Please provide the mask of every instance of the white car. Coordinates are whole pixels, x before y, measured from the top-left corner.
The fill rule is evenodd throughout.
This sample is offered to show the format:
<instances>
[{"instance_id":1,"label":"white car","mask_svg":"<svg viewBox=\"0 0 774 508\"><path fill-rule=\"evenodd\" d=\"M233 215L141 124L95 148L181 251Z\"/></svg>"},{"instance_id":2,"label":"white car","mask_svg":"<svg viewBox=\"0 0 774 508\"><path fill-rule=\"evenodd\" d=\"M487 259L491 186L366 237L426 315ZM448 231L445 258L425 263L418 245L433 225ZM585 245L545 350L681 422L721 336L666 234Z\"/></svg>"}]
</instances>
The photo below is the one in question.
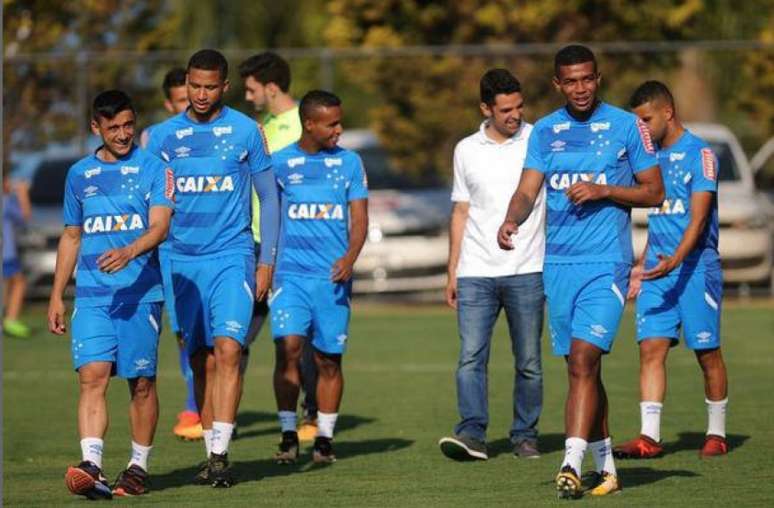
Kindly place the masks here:
<instances>
[{"instance_id":1,"label":"white car","mask_svg":"<svg viewBox=\"0 0 774 508\"><path fill-rule=\"evenodd\" d=\"M698 123L685 125L689 130L707 142L719 159L718 186L719 250L725 282L733 284L770 284L772 276L772 229L767 217L765 199L755 190L753 172L745 154L735 135L726 127L718 124ZM647 233L647 209L634 209L632 213L634 250L637 257L641 254L645 244Z\"/></svg>"},{"instance_id":2,"label":"white car","mask_svg":"<svg viewBox=\"0 0 774 508\"><path fill-rule=\"evenodd\" d=\"M366 243L354 268L355 274L353 290L360 293L386 293L413 292L437 290L445 287L448 249L448 219L451 207L449 189L433 180L419 184L395 172L390 166L386 153L380 146L374 134L367 130L350 130L343 133L339 143L342 147L355 150L363 160L369 183L369 229Z\"/></svg>"}]
</instances>

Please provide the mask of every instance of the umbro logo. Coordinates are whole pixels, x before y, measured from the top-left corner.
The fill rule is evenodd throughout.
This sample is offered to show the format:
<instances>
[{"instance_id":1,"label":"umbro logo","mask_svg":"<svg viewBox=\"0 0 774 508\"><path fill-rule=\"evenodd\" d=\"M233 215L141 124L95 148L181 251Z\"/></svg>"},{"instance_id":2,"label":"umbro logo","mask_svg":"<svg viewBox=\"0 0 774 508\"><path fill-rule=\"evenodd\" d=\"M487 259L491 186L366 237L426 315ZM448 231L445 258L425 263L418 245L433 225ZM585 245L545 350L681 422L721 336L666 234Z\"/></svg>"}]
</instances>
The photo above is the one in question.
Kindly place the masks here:
<instances>
[{"instance_id":1,"label":"umbro logo","mask_svg":"<svg viewBox=\"0 0 774 508\"><path fill-rule=\"evenodd\" d=\"M180 146L174 150L177 157L180 158L188 157L189 156L192 149L190 147L184 146Z\"/></svg>"},{"instance_id":2,"label":"umbro logo","mask_svg":"<svg viewBox=\"0 0 774 508\"><path fill-rule=\"evenodd\" d=\"M595 336L601 338L605 337L604 336L608 331L604 326L597 324L590 326L590 333Z\"/></svg>"},{"instance_id":3,"label":"umbro logo","mask_svg":"<svg viewBox=\"0 0 774 508\"><path fill-rule=\"evenodd\" d=\"M84 189L84 197L89 198L87 197L92 197L96 194L98 190L97 186L91 185L93 186L89 186Z\"/></svg>"},{"instance_id":4,"label":"umbro logo","mask_svg":"<svg viewBox=\"0 0 774 508\"><path fill-rule=\"evenodd\" d=\"M556 140L550 145L552 148L551 152L559 152L564 151L566 144L566 142L560 140Z\"/></svg>"},{"instance_id":5,"label":"umbro logo","mask_svg":"<svg viewBox=\"0 0 774 508\"><path fill-rule=\"evenodd\" d=\"M288 180L290 184L299 184L303 183L303 178L305 177L301 174L297 173L293 173L288 176Z\"/></svg>"}]
</instances>

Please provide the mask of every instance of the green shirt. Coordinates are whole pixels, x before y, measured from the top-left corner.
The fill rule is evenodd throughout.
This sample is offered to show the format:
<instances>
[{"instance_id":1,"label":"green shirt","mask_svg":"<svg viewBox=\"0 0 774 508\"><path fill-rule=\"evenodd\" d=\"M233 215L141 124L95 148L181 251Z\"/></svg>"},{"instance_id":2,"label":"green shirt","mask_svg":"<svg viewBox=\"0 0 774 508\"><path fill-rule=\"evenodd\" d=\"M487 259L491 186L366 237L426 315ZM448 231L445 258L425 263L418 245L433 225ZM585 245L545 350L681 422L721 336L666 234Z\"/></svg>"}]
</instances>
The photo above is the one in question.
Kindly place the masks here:
<instances>
[{"instance_id":1,"label":"green shirt","mask_svg":"<svg viewBox=\"0 0 774 508\"><path fill-rule=\"evenodd\" d=\"M275 153L285 147L295 142L300 138L302 131L298 108L297 106L276 116L269 113L264 114L259 121L264 131L270 153ZM260 243L260 214L259 201L254 189L252 192L252 230L255 243Z\"/></svg>"}]
</instances>

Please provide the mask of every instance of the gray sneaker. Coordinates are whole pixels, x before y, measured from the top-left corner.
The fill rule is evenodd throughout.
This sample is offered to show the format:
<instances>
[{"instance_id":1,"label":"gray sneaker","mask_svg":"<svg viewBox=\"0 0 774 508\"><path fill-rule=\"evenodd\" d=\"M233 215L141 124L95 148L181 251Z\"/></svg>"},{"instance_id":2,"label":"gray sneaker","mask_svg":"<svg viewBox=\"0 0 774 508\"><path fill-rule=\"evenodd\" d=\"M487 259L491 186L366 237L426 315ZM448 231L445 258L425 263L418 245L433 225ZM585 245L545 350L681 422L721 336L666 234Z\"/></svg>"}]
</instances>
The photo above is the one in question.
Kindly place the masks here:
<instances>
[{"instance_id":1,"label":"gray sneaker","mask_svg":"<svg viewBox=\"0 0 774 508\"><path fill-rule=\"evenodd\" d=\"M445 456L454 460L462 461L467 460L488 460L486 443L463 435L453 435L455 436L440 438L439 445L442 452Z\"/></svg>"},{"instance_id":2,"label":"gray sneaker","mask_svg":"<svg viewBox=\"0 0 774 508\"><path fill-rule=\"evenodd\" d=\"M514 444L514 457L518 458L522 458L533 459L540 458L540 453L538 449L536 440L528 439L524 439Z\"/></svg>"}]
</instances>

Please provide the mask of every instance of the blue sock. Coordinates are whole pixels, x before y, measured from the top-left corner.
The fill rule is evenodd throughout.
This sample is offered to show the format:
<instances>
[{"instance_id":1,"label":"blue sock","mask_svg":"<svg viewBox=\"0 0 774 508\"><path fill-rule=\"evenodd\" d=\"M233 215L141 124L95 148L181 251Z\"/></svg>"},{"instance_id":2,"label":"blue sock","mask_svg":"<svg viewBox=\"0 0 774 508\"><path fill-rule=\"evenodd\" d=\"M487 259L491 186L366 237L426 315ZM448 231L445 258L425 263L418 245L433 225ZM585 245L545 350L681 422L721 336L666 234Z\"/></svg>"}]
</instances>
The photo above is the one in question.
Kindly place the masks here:
<instances>
[{"instance_id":1,"label":"blue sock","mask_svg":"<svg viewBox=\"0 0 774 508\"><path fill-rule=\"evenodd\" d=\"M185 410L198 413L199 411L196 401L193 373L190 364L190 359L185 348L180 348L179 353L179 360L181 372L186 384L187 392L187 396L185 404Z\"/></svg>"}]
</instances>

